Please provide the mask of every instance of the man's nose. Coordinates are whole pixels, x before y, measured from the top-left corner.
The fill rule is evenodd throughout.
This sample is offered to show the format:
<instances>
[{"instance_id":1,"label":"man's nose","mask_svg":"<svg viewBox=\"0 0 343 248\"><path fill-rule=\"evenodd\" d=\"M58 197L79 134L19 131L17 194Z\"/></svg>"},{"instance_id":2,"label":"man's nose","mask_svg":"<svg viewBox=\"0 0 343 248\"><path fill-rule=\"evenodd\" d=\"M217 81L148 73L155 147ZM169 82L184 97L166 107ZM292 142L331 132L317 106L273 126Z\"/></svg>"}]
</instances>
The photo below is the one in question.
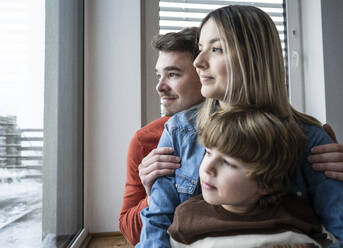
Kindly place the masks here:
<instances>
[{"instance_id":1,"label":"man's nose","mask_svg":"<svg viewBox=\"0 0 343 248\"><path fill-rule=\"evenodd\" d=\"M168 83L167 83L165 78L163 77L162 76L159 80L158 84L156 86L156 90L159 92L163 92L168 91L169 88Z\"/></svg>"}]
</instances>

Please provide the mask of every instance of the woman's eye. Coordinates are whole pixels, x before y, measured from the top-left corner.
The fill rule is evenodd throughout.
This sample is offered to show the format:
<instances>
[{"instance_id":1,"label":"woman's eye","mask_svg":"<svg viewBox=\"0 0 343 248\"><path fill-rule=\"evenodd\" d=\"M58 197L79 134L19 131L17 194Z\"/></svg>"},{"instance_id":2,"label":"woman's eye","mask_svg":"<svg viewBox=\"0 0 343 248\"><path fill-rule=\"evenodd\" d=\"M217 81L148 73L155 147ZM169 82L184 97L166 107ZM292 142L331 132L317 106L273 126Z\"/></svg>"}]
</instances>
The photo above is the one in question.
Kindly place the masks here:
<instances>
[{"instance_id":1,"label":"woman's eye","mask_svg":"<svg viewBox=\"0 0 343 248\"><path fill-rule=\"evenodd\" d=\"M213 47L212 50L212 52L222 52L223 51L222 48Z\"/></svg>"}]
</instances>

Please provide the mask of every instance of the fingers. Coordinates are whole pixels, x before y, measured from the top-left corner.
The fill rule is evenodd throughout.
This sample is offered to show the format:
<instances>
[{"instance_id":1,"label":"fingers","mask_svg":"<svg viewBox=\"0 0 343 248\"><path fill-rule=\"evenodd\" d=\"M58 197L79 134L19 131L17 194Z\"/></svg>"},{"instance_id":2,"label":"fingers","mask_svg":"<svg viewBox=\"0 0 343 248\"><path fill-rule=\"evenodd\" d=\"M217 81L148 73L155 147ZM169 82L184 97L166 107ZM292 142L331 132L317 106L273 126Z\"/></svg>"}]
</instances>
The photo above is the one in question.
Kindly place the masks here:
<instances>
[{"instance_id":1,"label":"fingers","mask_svg":"<svg viewBox=\"0 0 343 248\"><path fill-rule=\"evenodd\" d=\"M168 147L161 148L157 148L153 150L143 159L141 163L138 167L140 179L146 191L147 195L150 195L151 186L157 177L163 176L174 173L175 169L180 168L180 157L176 156L170 154L173 153L173 149Z\"/></svg>"},{"instance_id":2,"label":"fingers","mask_svg":"<svg viewBox=\"0 0 343 248\"><path fill-rule=\"evenodd\" d=\"M149 174L148 174L144 177L142 182L144 186L145 185L150 185L150 188L152 184L156 179L156 178L167 175L174 173L174 170L172 169L162 169L160 170L155 170Z\"/></svg>"},{"instance_id":3,"label":"fingers","mask_svg":"<svg viewBox=\"0 0 343 248\"><path fill-rule=\"evenodd\" d=\"M155 172L156 171L160 171L165 169L174 170L180 167L180 165L179 163L161 162L154 162L148 166L144 167L143 166L139 168L139 172L141 176L143 176L151 174Z\"/></svg>"},{"instance_id":4,"label":"fingers","mask_svg":"<svg viewBox=\"0 0 343 248\"><path fill-rule=\"evenodd\" d=\"M326 124L323 125L323 129L325 130L335 143L338 143L335 133L330 125L326 123Z\"/></svg>"},{"instance_id":5,"label":"fingers","mask_svg":"<svg viewBox=\"0 0 343 248\"><path fill-rule=\"evenodd\" d=\"M328 177L339 181L343 181L343 172L337 172L327 171L326 170L325 175Z\"/></svg>"},{"instance_id":6,"label":"fingers","mask_svg":"<svg viewBox=\"0 0 343 248\"><path fill-rule=\"evenodd\" d=\"M317 170L318 171L324 171L325 175L330 178L341 181L343 181L343 162L337 162L335 163L322 163L314 164L312 165L313 169Z\"/></svg>"},{"instance_id":7,"label":"fingers","mask_svg":"<svg viewBox=\"0 0 343 248\"><path fill-rule=\"evenodd\" d=\"M148 196L150 195L151 187L156 178L174 173L175 169L166 169L164 168L156 170L156 169L149 172L148 173L148 168L144 168L140 170L139 171L139 175L142 183Z\"/></svg>"},{"instance_id":8,"label":"fingers","mask_svg":"<svg viewBox=\"0 0 343 248\"><path fill-rule=\"evenodd\" d=\"M315 154L322 153L329 153L338 152L343 153L343 144L332 143L330 144L322 145L313 147L311 150L312 153L317 153Z\"/></svg>"},{"instance_id":9,"label":"fingers","mask_svg":"<svg viewBox=\"0 0 343 248\"><path fill-rule=\"evenodd\" d=\"M180 162L180 158L178 156L170 155L173 151L173 149L168 147L163 147L165 148L157 148L153 150L143 159L141 163L140 168L150 167L152 164L161 162L174 163L178 163Z\"/></svg>"},{"instance_id":10,"label":"fingers","mask_svg":"<svg viewBox=\"0 0 343 248\"><path fill-rule=\"evenodd\" d=\"M312 165L313 169L317 170L318 171L326 171L339 172L343 172L343 162L333 162L329 163L316 163Z\"/></svg>"},{"instance_id":11,"label":"fingers","mask_svg":"<svg viewBox=\"0 0 343 248\"><path fill-rule=\"evenodd\" d=\"M168 147L159 147L161 148L156 148L151 151L144 159L143 157L142 163L143 163L147 161L153 157L157 155L167 155L172 154L174 150L172 149L174 148Z\"/></svg>"},{"instance_id":12,"label":"fingers","mask_svg":"<svg viewBox=\"0 0 343 248\"><path fill-rule=\"evenodd\" d=\"M321 163L338 162L343 162L343 153L339 152L333 152L329 153L324 153L311 155L308 157L308 161L313 164L316 163Z\"/></svg>"}]
</instances>

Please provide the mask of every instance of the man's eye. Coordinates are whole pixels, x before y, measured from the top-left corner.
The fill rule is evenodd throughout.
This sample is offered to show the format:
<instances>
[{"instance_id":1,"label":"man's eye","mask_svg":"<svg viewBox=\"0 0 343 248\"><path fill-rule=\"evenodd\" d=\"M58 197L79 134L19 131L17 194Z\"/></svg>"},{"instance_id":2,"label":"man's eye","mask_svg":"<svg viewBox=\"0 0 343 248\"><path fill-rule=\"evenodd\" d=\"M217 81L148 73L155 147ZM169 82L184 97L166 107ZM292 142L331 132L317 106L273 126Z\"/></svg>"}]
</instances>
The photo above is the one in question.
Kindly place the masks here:
<instances>
[{"instance_id":1,"label":"man's eye","mask_svg":"<svg viewBox=\"0 0 343 248\"><path fill-rule=\"evenodd\" d=\"M170 72L172 73L169 73L169 77L172 77L170 78L175 77L179 75L175 73Z\"/></svg>"},{"instance_id":2,"label":"man's eye","mask_svg":"<svg viewBox=\"0 0 343 248\"><path fill-rule=\"evenodd\" d=\"M161 75L157 74L156 73L156 78L159 80L161 77Z\"/></svg>"}]
</instances>

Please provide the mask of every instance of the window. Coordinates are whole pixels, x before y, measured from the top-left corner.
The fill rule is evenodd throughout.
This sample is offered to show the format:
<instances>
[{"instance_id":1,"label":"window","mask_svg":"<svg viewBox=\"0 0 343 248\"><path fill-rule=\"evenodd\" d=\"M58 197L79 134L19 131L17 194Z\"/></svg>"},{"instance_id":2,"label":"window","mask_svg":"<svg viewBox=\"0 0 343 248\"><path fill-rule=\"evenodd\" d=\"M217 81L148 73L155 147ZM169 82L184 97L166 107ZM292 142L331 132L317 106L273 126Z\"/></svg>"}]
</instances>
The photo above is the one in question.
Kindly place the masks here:
<instances>
[{"instance_id":1,"label":"window","mask_svg":"<svg viewBox=\"0 0 343 248\"><path fill-rule=\"evenodd\" d=\"M72 1L66 0L1 0L0 5L0 66L2 70L0 77L0 247L67 247L83 228L83 0Z\"/></svg>"}]
</instances>

